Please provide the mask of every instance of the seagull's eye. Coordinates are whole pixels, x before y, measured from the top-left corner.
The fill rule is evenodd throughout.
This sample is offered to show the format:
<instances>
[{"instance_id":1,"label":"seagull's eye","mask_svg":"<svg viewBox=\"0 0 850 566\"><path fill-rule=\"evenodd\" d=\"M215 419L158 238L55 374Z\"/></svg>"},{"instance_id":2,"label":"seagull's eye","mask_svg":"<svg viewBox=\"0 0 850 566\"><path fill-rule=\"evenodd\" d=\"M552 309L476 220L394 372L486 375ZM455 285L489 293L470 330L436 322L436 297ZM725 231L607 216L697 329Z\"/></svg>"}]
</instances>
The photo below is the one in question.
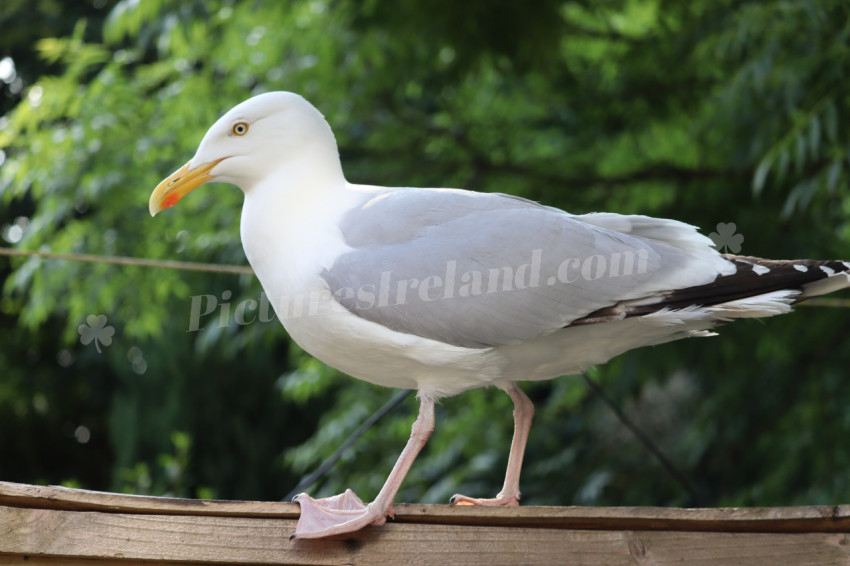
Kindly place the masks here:
<instances>
[{"instance_id":1,"label":"seagull's eye","mask_svg":"<svg viewBox=\"0 0 850 566\"><path fill-rule=\"evenodd\" d=\"M232 127L232 132L234 135L241 136L245 135L248 131L249 127L248 123L244 122L236 122Z\"/></svg>"}]
</instances>

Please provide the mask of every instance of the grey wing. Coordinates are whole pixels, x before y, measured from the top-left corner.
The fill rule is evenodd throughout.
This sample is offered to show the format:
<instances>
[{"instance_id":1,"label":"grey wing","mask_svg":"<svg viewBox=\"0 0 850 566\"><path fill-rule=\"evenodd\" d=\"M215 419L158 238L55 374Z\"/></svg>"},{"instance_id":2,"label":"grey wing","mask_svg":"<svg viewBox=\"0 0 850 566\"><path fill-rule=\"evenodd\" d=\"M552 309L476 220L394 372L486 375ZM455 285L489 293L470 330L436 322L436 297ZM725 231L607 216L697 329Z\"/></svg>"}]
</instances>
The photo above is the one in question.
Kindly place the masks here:
<instances>
[{"instance_id":1,"label":"grey wing","mask_svg":"<svg viewBox=\"0 0 850 566\"><path fill-rule=\"evenodd\" d=\"M658 241L610 229L554 209L515 197L439 189L390 189L347 213L339 227L351 251L342 255L322 274L334 298L346 309L363 318L399 331L459 346L477 348L520 343L564 327L597 310L628 300L642 299L666 290L707 283L716 278L719 255L706 245L703 253L675 246L675 242ZM675 222L684 235L694 229Z\"/></svg>"}]
</instances>

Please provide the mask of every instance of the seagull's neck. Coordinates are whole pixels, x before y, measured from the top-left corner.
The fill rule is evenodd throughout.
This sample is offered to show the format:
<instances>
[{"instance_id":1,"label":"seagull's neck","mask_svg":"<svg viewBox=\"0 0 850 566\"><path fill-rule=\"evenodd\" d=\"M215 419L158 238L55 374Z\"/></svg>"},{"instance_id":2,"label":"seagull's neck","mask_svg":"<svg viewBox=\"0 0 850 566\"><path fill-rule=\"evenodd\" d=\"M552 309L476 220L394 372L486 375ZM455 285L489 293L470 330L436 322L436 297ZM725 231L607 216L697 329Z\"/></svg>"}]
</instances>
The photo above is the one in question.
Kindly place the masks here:
<instances>
[{"instance_id":1,"label":"seagull's neck","mask_svg":"<svg viewBox=\"0 0 850 566\"><path fill-rule=\"evenodd\" d=\"M363 197L346 182L337 158L333 159L296 159L284 164L261 181L246 190L241 222L241 236L246 255L271 300L276 300L271 295L303 292L302 288L316 278L321 267L329 265L345 246L337 226L340 216Z\"/></svg>"}]
</instances>

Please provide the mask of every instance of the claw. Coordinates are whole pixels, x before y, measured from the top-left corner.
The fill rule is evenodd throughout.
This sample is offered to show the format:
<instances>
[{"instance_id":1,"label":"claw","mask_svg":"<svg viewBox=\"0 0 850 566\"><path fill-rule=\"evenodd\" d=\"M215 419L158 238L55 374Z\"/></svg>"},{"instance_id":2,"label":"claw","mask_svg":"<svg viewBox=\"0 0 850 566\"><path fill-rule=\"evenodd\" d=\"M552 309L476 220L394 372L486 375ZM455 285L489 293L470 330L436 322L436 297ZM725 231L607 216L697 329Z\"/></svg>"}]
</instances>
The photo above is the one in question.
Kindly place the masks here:
<instances>
[{"instance_id":1,"label":"claw","mask_svg":"<svg viewBox=\"0 0 850 566\"><path fill-rule=\"evenodd\" d=\"M487 499L481 498L473 498L458 494L453 495L450 499L450 506L467 505L494 506L504 506L509 507L518 506L520 497L518 493L505 495L500 493L496 498L491 498Z\"/></svg>"}]
</instances>

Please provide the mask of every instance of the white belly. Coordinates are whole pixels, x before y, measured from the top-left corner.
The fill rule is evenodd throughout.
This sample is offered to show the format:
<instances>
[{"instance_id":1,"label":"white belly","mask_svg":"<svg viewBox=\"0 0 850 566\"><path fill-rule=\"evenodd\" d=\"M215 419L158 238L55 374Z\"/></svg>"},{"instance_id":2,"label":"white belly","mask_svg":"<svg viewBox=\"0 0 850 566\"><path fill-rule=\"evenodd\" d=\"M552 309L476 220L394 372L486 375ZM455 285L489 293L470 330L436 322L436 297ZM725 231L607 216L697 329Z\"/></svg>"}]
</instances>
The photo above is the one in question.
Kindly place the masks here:
<instances>
[{"instance_id":1,"label":"white belly","mask_svg":"<svg viewBox=\"0 0 850 566\"><path fill-rule=\"evenodd\" d=\"M354 377L383 386L417 389L430 396L437 397L454 395L466 390L499 382L506 362L494 349L471 349L454 346L408 334L400 333L361 318L347 311L326 294L327 299L315 303L315 310L311 313L282 320L290 336L305 350L327 364Z\"/></svg>"}]
</instances>

